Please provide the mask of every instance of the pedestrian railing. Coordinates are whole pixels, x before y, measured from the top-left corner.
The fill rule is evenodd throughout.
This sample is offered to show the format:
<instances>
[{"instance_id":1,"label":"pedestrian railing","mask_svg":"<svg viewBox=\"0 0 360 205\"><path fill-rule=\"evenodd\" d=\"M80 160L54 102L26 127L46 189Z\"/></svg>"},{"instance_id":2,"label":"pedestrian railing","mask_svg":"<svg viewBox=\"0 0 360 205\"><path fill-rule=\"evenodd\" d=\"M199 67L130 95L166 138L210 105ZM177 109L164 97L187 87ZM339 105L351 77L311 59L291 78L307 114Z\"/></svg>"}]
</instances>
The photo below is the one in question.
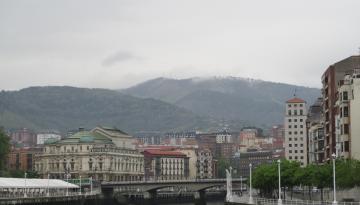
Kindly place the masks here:
<instances>
[{"instance_id":1,"label":"pedestrian railing","mask_svg":"<svg viewBox=\"0 0 360 205\"><path fill-rule=\"evenodd\" d=\"M281 203L283 205L334 205L334 202L332 201L322 201L302 200L282 200ZM255 197L253 199L255 205L279 205L279 203L278 199L259 198ZM339 201L341 202L337 202L337 205L360 205L360 202L345 202ZM235 201L233 202L245 203L245 204L249 202L248 197L246 198L241 198L241 201Z\"/></svg>"}]
</instances>

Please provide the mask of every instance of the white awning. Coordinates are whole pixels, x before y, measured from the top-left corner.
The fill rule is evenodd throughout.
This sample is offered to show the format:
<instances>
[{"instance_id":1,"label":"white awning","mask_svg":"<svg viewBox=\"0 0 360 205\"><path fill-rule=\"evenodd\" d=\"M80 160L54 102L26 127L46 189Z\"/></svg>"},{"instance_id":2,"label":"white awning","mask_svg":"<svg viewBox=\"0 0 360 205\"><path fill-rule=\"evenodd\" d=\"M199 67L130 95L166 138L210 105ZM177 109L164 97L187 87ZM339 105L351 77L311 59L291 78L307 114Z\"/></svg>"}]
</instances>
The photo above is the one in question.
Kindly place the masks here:
<instances>
[{"instance_id":1,"label":"white awning","mask_svg":"<svg viewBox=\"0 0 360 205\"><path fill-rule=\"evenodd\" d=\"M59 188L79 188L79 186L74 184L69 183L61 180L55 179L34 179L30 178L26 179L26 182L25 181L25 178L1 178L0 176L0 188L48 188L52 189ZM25 183L26 183L26 187L25 184Z\"/></svg>"}]
</instances>

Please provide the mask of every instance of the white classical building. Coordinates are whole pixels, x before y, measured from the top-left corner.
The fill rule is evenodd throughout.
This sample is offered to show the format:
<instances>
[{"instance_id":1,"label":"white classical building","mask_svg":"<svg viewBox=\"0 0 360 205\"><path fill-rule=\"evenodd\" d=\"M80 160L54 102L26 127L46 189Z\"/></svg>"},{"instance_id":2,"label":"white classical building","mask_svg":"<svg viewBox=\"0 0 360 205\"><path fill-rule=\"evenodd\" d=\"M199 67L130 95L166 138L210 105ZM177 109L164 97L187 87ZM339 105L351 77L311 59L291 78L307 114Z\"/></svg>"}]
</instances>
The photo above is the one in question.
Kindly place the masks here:
<instances>
[{"instance_id":1,"label":"white classical building","mask_svg":"<svg viewBox=\"0 0 360 205\"><path fill-rule=\"evenodd\" d=\"M99 126L90 131L80 131L71 136L62 140L49 140L46 142L42 153L35 156L35 170L45 179L49 173L51 178L77 178L81 177L86 178L92 177L93 179L101 181L119 181L142 180L144 173L144 157L139 151L135 149L133 137L122 131L114 128L103 127Z\"/></svg>"},{"instance_id":2,"label":"white classical building","mask_svg":"<svg viewBox=\"0 0 360 205\"><path fill-rule=\"evenodd\" d=\"M286 159L298 161L302 166L306 166L308 162L307 151L307 134L306 125L307 113L306 102L302 99L295 97L286 102L286 110L284 126L285 132L285 145L284 143L285 151L285 155Z\"/></svg>"}]
</instances>

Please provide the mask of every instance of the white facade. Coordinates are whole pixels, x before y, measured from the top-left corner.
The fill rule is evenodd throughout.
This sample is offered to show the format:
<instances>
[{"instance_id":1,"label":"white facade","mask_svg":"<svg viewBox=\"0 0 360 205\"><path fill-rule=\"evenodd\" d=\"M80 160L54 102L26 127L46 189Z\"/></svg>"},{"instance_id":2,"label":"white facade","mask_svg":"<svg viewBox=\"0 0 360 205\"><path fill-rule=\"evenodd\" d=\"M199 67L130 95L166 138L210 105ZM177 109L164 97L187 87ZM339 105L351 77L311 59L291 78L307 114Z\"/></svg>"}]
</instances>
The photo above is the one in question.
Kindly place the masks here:
<instances>
[{"instance_id":1,"label":"white facade","mask_svg":"<svg viewBox=\"0 0 360 205\"><path fill-rule=\"evenodd\" d=\"M307 156L307 143L306 124L307 114L306 103L304 100L297 98L293 98L286 102L285 126L285 155L286 159L300 162L302 166L306 166L308 161Z\"/></svg>"},{"instance_id":2,"label":"white facade","mask_svg":"<svg viewBox=\"0 0 360 205\"><path fill-rule=\"evenodd\" d=\"M360 160L360 69L354 71L354 73L352 77L351 94L350 93L351 98L350 103L350 114L351 124L350 128L351 142L350 148L351 158L355 159Z\"/></svg>"},{"instance_id":3,"label":"white facade","mask_svg":"<svg viewBox=\"0 0 360 205\"><path fill-rule=\"evenodd\" d=\"M232 143L232 135L229 133L220 133L216 135L216 143Z\"/></svg>"},{"instance_id":4,"label":"white facade","mask_svg":"<svg viewBox=\"0 0 360 205\"><path fill-rule=\"evenodd\" d=\"M336 155L337 157L348 158L350 157L350 148L349 144L350 140L350 129L349 131L350 123L350 112L349 114L351 95L350 97L351 91L351 77L350 75L346 75L344 79L343 84L338 86L338 99L336 103L336 106L338 110L336 117L335 115L336 122L335 120L336 134Z\"/></svg>"},{"instance_id":5,"label":"white facade","mask_svg":"<svg viewBox=\"0 0 360 205\"><path fill-rule=\"evenodd\" d=\"M44 142L48 140L50 140L48 139L61 140L61 136L59 134L51 133L40 133L38 134L37 135L37 143L38 145L46 143Z\"/></svg>"}]
</instances>

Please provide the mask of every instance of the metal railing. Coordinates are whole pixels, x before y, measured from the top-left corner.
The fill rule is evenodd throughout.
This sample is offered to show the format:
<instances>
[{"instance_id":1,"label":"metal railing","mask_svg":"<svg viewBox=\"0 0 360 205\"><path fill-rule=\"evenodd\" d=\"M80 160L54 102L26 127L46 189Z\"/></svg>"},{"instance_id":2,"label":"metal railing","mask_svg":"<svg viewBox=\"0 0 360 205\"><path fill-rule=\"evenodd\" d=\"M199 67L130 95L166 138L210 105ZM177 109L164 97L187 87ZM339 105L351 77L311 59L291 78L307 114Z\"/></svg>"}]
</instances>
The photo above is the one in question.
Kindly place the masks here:
<instances>
[{"instance_id":1,"label":"metal railing","mask_svg":"<svg viewBox=\"0 0 360 205\"><path fill-rule=\"evenodd\" d=\"M284 199L286 200L282 200L282 205L333 205L333 202L331 201L322 201L302 200L288 200ZM254 204L259 205L278 205L278 199L258 198L253 198ZM360 202L337 202L338 205L360 205ZM239 201L234 201L236 202L245 203L246 205L249 201L248 202L248 197L244 198L240 198L242 199Z\"/></svg>"}]
</instances>

